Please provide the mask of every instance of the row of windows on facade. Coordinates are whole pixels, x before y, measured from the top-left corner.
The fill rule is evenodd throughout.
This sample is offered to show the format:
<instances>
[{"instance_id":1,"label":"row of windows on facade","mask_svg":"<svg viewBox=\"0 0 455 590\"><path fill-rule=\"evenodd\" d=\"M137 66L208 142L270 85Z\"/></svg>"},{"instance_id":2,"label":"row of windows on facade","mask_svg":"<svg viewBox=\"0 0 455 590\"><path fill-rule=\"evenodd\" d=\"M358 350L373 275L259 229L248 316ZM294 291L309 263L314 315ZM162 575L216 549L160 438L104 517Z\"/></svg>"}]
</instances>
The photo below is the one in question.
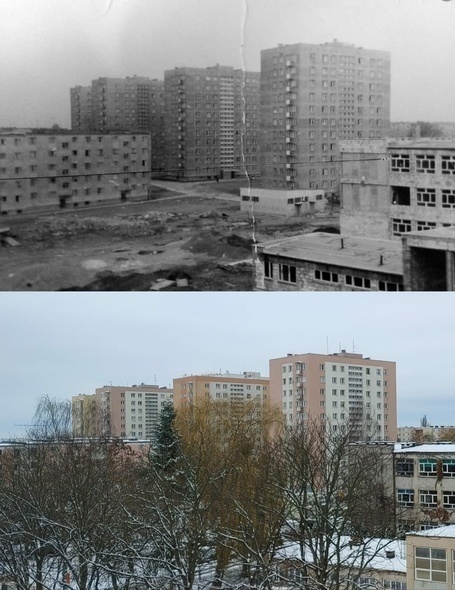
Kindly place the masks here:
<instances>
[{"instance_id":1,"label":"row of windows on facade","mask_svg":"<svg viewBox=\"0 0 455 590\"><path fill-rule=\"evenodd\" d=\"M310 52L308 56L310 63L315 63L319 60L321 63L342 64L356 64L366 66L368 65L371 68L381 68L389 64L389 61L382 58L371 58L342 54L334 54ZM288 54L281 54L273 56L272 61L273 64L282 63L286 63L287 66L295 64L299 58L299 54L293 53Z\"/></svg>"},{"instance_id":2,"label":"row of windows on facade","mask_svg":"<svg viewBox=\"0 0 455 590\"><path fill-rule=\"evenodd\" d=\"M343 377L331 376L331 384L345 384L347 378ZM351 377L350 372L349 375L348 380L350 384L355 382L362 383L364 382L363 377ZM283 385L289 384L293 384L293 376L289 377L283 377ZM302 377L297 377L296 382L298 384L307 382L307 376L300 376ZM382 387L382 380L378 379L377 378L376 383L376 387ZM371 386L371 379L365 379L365 386ZM326 377L321 375L320 380L321 384L326 382ZM333 395L338 394L336 389L331 391ZM388 387L388 382L384 380L384 387ZM377 392L377 397L381 397L381 392ZM341 395L344 395L344 390L340 390L342 391ZM371 373L365 373L369 375Z\"/></svg>"},{"instance_id":3,"label":"row of windows on facade","mask_svg":"<svg viewBox=\"0 0 455 590\"><path fill-rule=\"evenodd\" d=\"M405 219L392 218L392 235L398 237L399 237L406 233L413 231L424 231L434 229L438 227L453 227L455 224L447 223L439 223L432 221L421 221L417 220Z\"/></svg>"},{"instance_id":4,"label":"row of windows on facade","mask_svg":"<svg viewBox=\"0 0 455 590\"><path fill-rule=\"evenodd\" d=\"M443 174L455 174L455 155L442 155L438 156L426 154L395 154L391 154L391 170L399 172L410 172L415 170L416 172L434 174L437 172L441 172Z\"/></svg>"},{"instance_id":5,"label":"row of windows on facade","mask_svg":"<svg viewBox=\"0 0 455 590\"><path fill-rule=\"evenodd\" d=\"M398 458L396 464L396 474L399 476L413 476L417 465L419 468L418 472L420 476L429 477L437 477L444 476L455 477L455 459L446 458L438 459L432 457L415 460L411 458Z\"/></svg>"},{"instance_id":6,"label":"row of windows on facade","mask_svg":"<svg viewBox=\"0 0 455 590\"><path fill-rule=\"evenodd\" d=\"M434 208L438 207L447 208L455 208L455 189L440 189L416 187L415 191L411 191L410 187L392 187L392 204L402 206L410 206L416 204L417 206Z\"/></svg>"},{"instance_id":7,"label":"row of windows on facade","mask_svg":"<svg viewBox=\"0 0 455 590\"><path fill-rule=\"evenodd\" d=\"M310 75L315 74L315 75L330 76L342 78L346 77L353 77L356 73L358 78L368 77L372 79L382 79L385 72L372 70L367 71L353 67L345 67L344 62L342 67L339 68L323 66L321 69L311 65L308 70ZM285 75L295 75L298 73L298 69L295 64L291 64L284 68L276 68L272 69L272 76L275 77Z\"/></svg>"},{"instance_id":8,"label":"row of windows on facade","mask_svg":"<svg viewBox=\"0 0 455 590\"><path fill-rule=\"evenodd\" d=\"M353 287L364 289L371 289L374 283L371 279L359 276L351 275L341 275L338 273L316 269L314 270L313 278L317 281L339 284L344 284L352 288ZM297 282L296 266L284 264L278 264L278 280L296 284ZM401 283L390 281L384 281L378 280L378 287L380 291L402 291L404 288ZM274 263L268 260L264 260L264 275L266 279L274 279Z\"/></svg>"},{"instance_id":9,"label":"row of windows on facade","mask_svg":"<svg viewBox=\"0 0 455 590\"><path fill-rule=\"evenodd\" d=\"M351 376L357 375L358 373L362 373L365 369L365 374L370 375L371 373L371 367L356 366L352 366L348 365L348 374ZM294 364L297 374L301 374L308 369L305 363L298 362ZM346 367L347 366L343 365L331 364L331 372L338 372L338 367L340 372L345 372ZM292 372L292 365L290 364L288 365L283 365L282 370L283 373L288 372ZM376 375L380 375L382 374L387 375L388 373L387 369L376 368ZM319 366L319 371L324 371L328 368L326 365L321 363Z\"/></svg>"},{"instance_id":10,"label":"row of windows on facade","mask_svg":"<svg viewBox=\"0 0 455 590\"><path fill-rule=\"evenodd\" d=\"M320 188L327 189L331 188L334 191L337 187L337 181L335 180L330 181L330 186L328 181L325 180L321 183L311 181L308 186L307 183L302 184L302 183L292 181L288 181L273 179L269 182L271 182L274 188L281 188L306 189L304 188L316 189Z\"/></svg>"},{"instance_id":11,"label":"row of windows on facade","mask_svg":"<svg viewBox=\"0 0 455 590\"><path fill-rule=\"evenodd\" d=\"M31 136L26 137L0 137L0 145L24 145L27 143L30 145L37 145L37 137ZM95 137L91 136L71 136L71 143L77 143L85 140L86 143L90 143L95 139L100 143L108 139L104 136ZM138 136L131 136L129 140L122 142L125 147L130 146L130 141L134 142L138 140ZM56 140L56 136L48 136L48 144L55 144ZM140 137L143 143L147 143L148 137L144 135ZM113 136L111 141L115 142L119 140L118 136ZM68 142L63 142L62 147L68 147Z\"/></svg>"},{"instance_id":12,"label":"row of windows on facade","mask_svg":"<svg viewBox=\"0 0 455 590\"><path fill-rule=\"evenodd\" d=\"M363 400L363 389L348 389L350 399L357 399L357 394L361 394L359 400ZM298 389L296 399L302 401L302 405L306 407L306 400L304 399L307 393L306 388ZM331 389L331 395L337 397L345 397L346 393L346 389ZM382 409L382 404L385 411L388 410L388 402L376 402L377 409ZM287 396L292 397L293 395L293 389L289 390L282 390L283 397ZM383 392L377 390L376 394L379 399L383 394L385 399L388 399L388 391ZM371 407L371 401L365 401L365 409L370 411ZM371 391L367 390L365 393L365 398L371 399ZM325 388L320 388L320 396L325 396L326 391ZM332 407L337 407L338 402L335 400L332 401ZM340 401L340 407L345 408L345 401ZM389 418L386 415L386 420ZM325 402L323 407L325 406Z\"/></svg>"}]
</instances>

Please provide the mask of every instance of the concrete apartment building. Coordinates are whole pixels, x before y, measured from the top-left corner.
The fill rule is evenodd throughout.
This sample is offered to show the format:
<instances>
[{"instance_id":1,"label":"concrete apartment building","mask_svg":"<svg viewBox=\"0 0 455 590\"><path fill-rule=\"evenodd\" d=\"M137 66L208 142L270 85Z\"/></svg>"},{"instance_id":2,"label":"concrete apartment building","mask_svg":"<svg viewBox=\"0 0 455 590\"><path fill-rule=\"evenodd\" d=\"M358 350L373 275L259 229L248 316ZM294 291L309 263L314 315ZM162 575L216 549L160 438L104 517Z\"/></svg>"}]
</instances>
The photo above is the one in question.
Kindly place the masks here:
<instances>
[{"instance_id":1,"label":"concrete apartment building","mask_svg":"<svg viewBox=\"0 0 455 590\"><path fill-rule=\"evenodd\" d=\"M404 443L412 442L416 443L431 442L436 442L442 439L448 434L455 433L455 426L451 425L447 426L441 426L438 425L434 426L412 426L398 427L398 441Z\"/></svg>"},{"instance_id":2,"label":"concrete apartment building","mask_svg":"<svg viewBox=\"0 0 455 590\"><path fill-rule=\"evenodd\" d=\"M342 203L340 222L342 234L367 236L371 238L400 240L408 232L419 232L430 229L455 226L455 141L448 139L420 138L422 139L341 142L340 147L342 155Z\"/></svg>"},{"instance_id":3,"label":"concrete apartment building","mask_svg":"<svg viewBox=\"0 0 455 590\"><path fill-rule=\"evenodd\" d=\"M259 133L259 94L260 90L259 73L237 70L232 67L217 65L209 68L197 68L183 67L165 71L164 83L165 103L165 168L167 177L184 180L213 179L217 177L230 177L247 174L256 177L260 172Z\"/></svg>"},{"instance_id":4,"label":"concrete apartment building","mask_svg":"<svg viewBox=\"0 0 455 590\"><path fill-rule=\"evenodd\" d=\"M287 425L304 424L309 420L323 419L328 421L331 428L336 429L349 422L358 429L360 439L390 441L395 441L397 433L396 386L396 363L365 358L361 354L343 352L328 354L292 354L269 361L270 373L270 403L281 408Z\"/></svg>"},{"instance_id":5,"label":"concrete apartment building","mask_svg":"<svg viewBox=\"0 0 455 590\"><path fill-rule=\"evenodd\" d=\"M431 444L403 445L395 451L395 476L397 523L402 529L409 530L433 528L440 525L455 522L455 444Z\"/></svg>"},{"instance_id":6,"label":"concrete apartment building","mask_svg":"<svg viewBox=\"0 0 455 590\"><path fill-rule=\"evenodd\" d=\"M72 397L73 419L73 433L77 436L89 436L88 432L78 430L81 425L96 425L95 430L97 435L150 439L154 433L162 407L167 402L172 402L173 391L169 388L143 384L128 386L117 386L107 385L96 389L94 395L78 396Z\"/></svg>"},{"instance_id":7,"label":"concrete apartment building","mask_svg":"<svg viewBox=\"0 0 455 590\"><path fill-rule=\"evenodd\" d=\"M164 145L164 81L145 77L134 76L125 78L100 78L92 81L90 86L78 86L70 89L71 109L71 126L73 131L84 133L120 133L129 132L150 134L151 148L151 168L154 173L162 172L164 161L163 155Z\"/></svg>"},{"instance_id":8,"label":"concrete apartment building","mask_svg":"<svg viewBox=\"0 0 455 590\"><path fill-rule=\"evenodd\" d=\"M85 438L95 437L99 434L98 421L99 418L96 405L96 399L95 394L90 395L84 394L83 394L72 397L72 406L71 410L72 426L73 435L76 437Z\"/></svg>"},{"instance_id":9,"label":"concrete apartment building","mask_svg":"<svg viewBox=\"0 0 455 590\"><path fill-rule=\"evenodd\" d=\"M336 41L331 43L282 45L261 51L261 176L264 187L271 189L322 189L326 192L338 193L340 176L338 141L342 139L361 138L381 138L387 136L390 124L390 56L388 52L361 48Z\"/></svg>"},{"instance_id":10,"label":"concrete apartment building","mask_svg":"<svg viewBox=\"0 0 455 590\"><path fill-rule=\"evenodd\" d=\"M177 410L192 405L202 404L207 400L214 400L234 402L247 402L253 400L260 400L264 402L269 400L269 379L256 372L244 372L240 374L225 372L185 376L173 380L174 406Z\"/></svg>"},{"instance_id":11,"label":"concrete apartment building","mask_svg":"<svg viewBox=\"0 0 455 590\"><path fill-rule=\"evenodd\" d=\"M341 236L319 234L299 236L256 245L255 284L257 290L316 290L455 291L455 144L453 140L422 138L405 140L350 140L340 141L342 195L340 217ZM288 266L293 269L287 276L281 273L280 268ZM293 280L282 279L288 276Z\"/></svg>"},{"instance_id":12,"label":"concrete apartment building","mask_svg":"<svg viewBox=\"0 0 455 590\"><path fill-rule=\"evenodd\" d=\"M63 134L38 134L26 131L0 132L0 215L17 214L45 210L51 211L59 208L82 207L101 202L147 198L150 173L150 138L148 134L92 135L67 133Z\"/></svg>"}]
</instances>

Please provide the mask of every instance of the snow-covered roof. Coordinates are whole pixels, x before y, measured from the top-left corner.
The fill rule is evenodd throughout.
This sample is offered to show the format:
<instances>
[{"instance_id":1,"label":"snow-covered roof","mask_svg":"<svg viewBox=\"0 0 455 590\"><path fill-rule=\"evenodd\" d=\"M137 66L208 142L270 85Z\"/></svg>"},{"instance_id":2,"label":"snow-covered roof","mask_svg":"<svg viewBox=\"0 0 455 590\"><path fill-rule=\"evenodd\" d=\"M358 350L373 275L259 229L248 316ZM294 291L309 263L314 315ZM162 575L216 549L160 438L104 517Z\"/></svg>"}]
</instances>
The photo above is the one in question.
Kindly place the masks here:
<instances>
[{"instance_id":1,"label":"snow-covered roof","mask_svg":"<svg viewBox=\"0 0 455 590\"><path fill-rule=\"evenodd\" d=\"M450 525L445 525L435 528L420 531L412 532L408 533L408 535L417 536L434 537L438 537L455 538L455 524Z\"/></svg>"},{"instance_id":2,"label":"snow-covered roof","mask_svg":"<svg viewBox=\"0 0 455 590\"><path fill-rule=\"evenodd\" d=\"M440 444L437 443L433 444L425 444L413 446L407 446L403 445L399 449L397 444L395 447L394 453L408 454L412 453L429 454L455 454L455 444L450 443L446 444Z\"/></svg>"},{"instance_id":3,"label":"snow-covered roof","mask_svg":"<svg viewBox=\"0 0 455 590\"><path fill-rule=\"evenodd\" d=\"M366 570L370 570L391 571L399 573L406 572L406 559L405 542L401 540L393 540L374 538L359 545L349 545L349 537L344 537L340 545L339 561L347 567L360 567L364 568L367 562ZM300 559L300 548L298 542L292 542L282 547L277 555L278 559ZM334 547L331 558L333 562L338 561L338 555ZM312 562L311 552L307 550L305 560L310 563ZM392 554L388 552L394 552L394 557L386 557Z\"/></svg>"}]
</instances>

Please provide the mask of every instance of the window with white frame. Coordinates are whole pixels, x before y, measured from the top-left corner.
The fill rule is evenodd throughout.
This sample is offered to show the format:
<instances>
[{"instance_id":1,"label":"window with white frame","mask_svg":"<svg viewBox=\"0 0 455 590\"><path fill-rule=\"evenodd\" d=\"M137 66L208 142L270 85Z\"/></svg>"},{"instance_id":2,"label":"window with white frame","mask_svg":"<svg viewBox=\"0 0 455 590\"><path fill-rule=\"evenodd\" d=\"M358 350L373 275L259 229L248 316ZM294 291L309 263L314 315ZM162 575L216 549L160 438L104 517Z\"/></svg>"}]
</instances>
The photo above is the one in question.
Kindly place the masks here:
<instances>
[{"instance_id":1,"label":"window with white frame","mask_svg":"<svg viewBox=\"0 0 455 590\"><path fill-rule=\"evenodd\" d=\"M437 494L436 490L419 490L419 499L421 507L430 508L437 507Z\"/></svg>"},{"instance_id":2,"label":"window with white frame","mask_svg":"<svg viewBox=\"0 0 455 590\"><path fill-rule=\"evenodd\" d=\"M432 477L437 475L437 460L432 458L419 459L419 476L427 476Z\"/></svg>"},{"instance_id":3,"label":"window with white frame","mask_svg":"<svg viewBox=\"0 0 455 590\"><path fill-rule=\"evenodd\" d=\"M443 491L443 507L446 508L454 509L455 507L455 491Z\"/></svg>"},{"instance_id":4,"label":"window with white frame","mask_svg":"<svg viewBox=\"0 0 455 590\"><path fill-rule=\"evenodd\" d=\"M385 590L407 590L407 584L408 583L399 581L391 580L384 580L384 586Z\"/></svg>"},{"instance_id":5,"label":"window with white frame","mask_svg":"<svg viewBox=\"0 0 455 590\"><path fill-rule=\"evenodd\" d=\"M443 459L442 464L442 469L444 477L455 477L455 459Z\"/></svg>"},{"instance_id":6,"label":"window with white frame","mask_svg":"<svg viewBox=\"0 0 455 590\"><path fill-rule=\"evenodd\" d=\"M399 505L401 506L410 507L414 506L414 490L412 489L398 489L397 492L397 500Z\"/></svg>"},{"instance_id":7,"label":"window with white frame","mask_svg":"<svg viewBox=\"0 0 455 590\"><path fill-rule=\"evenodd\" d=\"M415 579L422 580L445 583L447 580L447 567L446 550L426 547L415 547Z\"/></svg>"}]
</instances>

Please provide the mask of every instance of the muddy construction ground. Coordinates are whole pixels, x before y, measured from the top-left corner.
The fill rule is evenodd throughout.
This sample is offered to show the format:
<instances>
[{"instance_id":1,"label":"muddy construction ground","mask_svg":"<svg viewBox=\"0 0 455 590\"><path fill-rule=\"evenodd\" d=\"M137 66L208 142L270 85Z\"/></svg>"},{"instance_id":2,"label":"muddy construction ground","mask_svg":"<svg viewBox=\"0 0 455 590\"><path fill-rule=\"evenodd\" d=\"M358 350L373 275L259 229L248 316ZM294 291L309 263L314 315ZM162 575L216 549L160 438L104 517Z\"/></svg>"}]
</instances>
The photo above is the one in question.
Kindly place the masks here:
<instances>
[{"instance_id":1,"label":"muddy construction ground","mask_svg":"<svg viewBox=\"0 0 455 590\"><path fill-rule=\"evenodd\" d=\"M249 214L240 212L239 188L246 185L243 180L198 183L157 182L154 186L153 199L142 203L122 203L34 216L29 215L1 217L0 229L10 227L10 234L20 245L0 245L0 290L7 291L138 291L161 290L222 291L248 291L253 289L252 270L252 243L314 230L321 226L338 227L338 210L328 209L326 213L312 217L287 218L278 216L256 216L254 226Z\"/></svg>"}]
</instances>

